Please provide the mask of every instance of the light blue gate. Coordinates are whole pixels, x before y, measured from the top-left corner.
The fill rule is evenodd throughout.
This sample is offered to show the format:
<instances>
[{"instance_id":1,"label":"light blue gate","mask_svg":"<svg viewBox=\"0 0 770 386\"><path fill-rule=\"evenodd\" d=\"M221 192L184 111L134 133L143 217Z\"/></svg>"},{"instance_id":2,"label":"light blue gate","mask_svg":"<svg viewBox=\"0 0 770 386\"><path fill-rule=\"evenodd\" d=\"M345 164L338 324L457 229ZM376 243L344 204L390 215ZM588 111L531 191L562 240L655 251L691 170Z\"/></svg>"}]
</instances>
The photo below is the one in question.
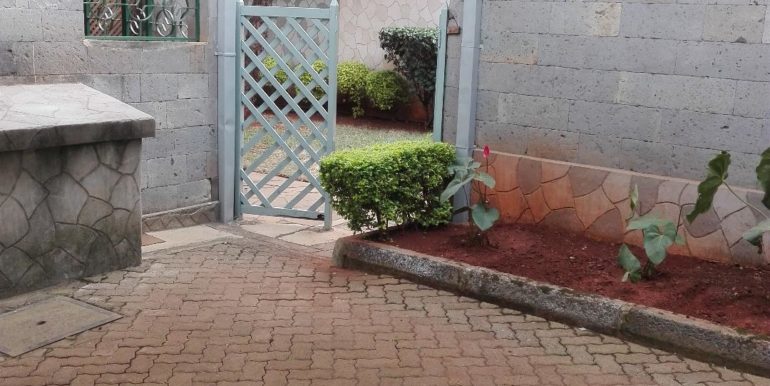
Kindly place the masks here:
<instances>
[{"instance_id":1,"label":"light blue gate","mask_svg":"<svg viewBox=\"0 0 770 386\"><path fill-rule=\"evenodd\" d=\"M295 217L324 220L326 229L331 228L331 208L328 196L319 184L317 171L320 158L333 151L336 120L338 8L337 0L333 0L329 9L238 5L236 43L236 147L237 157L236 216L243 214Z\"/></svg>"}]
</instances>

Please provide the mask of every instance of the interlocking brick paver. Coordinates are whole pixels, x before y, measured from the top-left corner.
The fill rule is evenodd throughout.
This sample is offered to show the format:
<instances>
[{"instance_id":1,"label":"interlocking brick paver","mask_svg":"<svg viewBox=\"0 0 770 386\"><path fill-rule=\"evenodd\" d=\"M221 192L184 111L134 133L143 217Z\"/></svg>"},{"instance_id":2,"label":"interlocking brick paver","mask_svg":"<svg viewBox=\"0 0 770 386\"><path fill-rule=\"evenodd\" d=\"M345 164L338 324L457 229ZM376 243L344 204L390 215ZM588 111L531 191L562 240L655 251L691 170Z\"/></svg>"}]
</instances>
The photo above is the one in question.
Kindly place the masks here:
<instances>
[{"instance_id":1,"label":"interlocking brick paver","mask_svg":"<svg viewBox=\"0 0 770 386\"><path fill-rule=\"evenodd\" d=\"M246 238L185 249L150 253L139 268L113 272L97 282L87 283L73 290L70 296L124 314L126 318L15 358L0 357L0 385L196 384L237 385L545 385L637 385L705 383L711 385L762 385L770 380L729 370L547 320L384 275L374 275L331 267L329 260L306 254L308 250L263 238Z\"/></svg>"}]
</instances>

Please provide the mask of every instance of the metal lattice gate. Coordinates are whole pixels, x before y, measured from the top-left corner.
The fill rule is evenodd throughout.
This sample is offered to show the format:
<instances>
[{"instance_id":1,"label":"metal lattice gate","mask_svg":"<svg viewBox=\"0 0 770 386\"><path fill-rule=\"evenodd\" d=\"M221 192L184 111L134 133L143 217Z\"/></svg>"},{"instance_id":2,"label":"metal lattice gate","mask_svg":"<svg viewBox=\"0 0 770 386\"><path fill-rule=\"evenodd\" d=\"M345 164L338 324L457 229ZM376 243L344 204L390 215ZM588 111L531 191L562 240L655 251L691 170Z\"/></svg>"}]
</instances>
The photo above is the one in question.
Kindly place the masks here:
<instances>
[{"instance_id":1,"label":"metal lattice gate","mask_svg":"<svg viewBox=\"0 0 770 386\"><path fill-rule=\"evenodd\" d=\"M336 119L338 3L334 0L329 9L238 5L236 43L236 120L237 160L236 215L249 214L324 219L326 229L331 228L331 209L328 196L319 184L317 171L320 158L333 151Z\"/></svg>"}]
</instances>

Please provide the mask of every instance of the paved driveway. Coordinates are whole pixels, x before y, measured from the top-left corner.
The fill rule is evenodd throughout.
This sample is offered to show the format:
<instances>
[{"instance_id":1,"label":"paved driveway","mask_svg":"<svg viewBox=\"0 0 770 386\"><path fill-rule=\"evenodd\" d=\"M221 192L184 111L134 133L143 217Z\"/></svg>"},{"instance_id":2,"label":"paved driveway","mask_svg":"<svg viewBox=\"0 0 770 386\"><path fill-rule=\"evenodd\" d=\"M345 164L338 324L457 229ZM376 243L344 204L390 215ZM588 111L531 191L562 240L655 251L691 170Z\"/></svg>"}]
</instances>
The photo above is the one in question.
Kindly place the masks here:
<instances>
[{"instance_id":1,"label":"paved driveway","mask_svg":"<svg viewBox=\"0 0 770 386\"><path fill-rule=\"evenodd\" d=\"M145 263L138 269L114 272L93 283L85 283L56 290L126 315L123 319L16 358L0 358L0 385L92 385L96 384L255 385L557 385L686 384L735 385L770 384L768 380L734 372L628 342L574 328L386 276L372 275L330 267L328 259L312 256L309 249L258 236L213 242L185 250L157 251L145 256Z\"/></svg>"}]
</instances>

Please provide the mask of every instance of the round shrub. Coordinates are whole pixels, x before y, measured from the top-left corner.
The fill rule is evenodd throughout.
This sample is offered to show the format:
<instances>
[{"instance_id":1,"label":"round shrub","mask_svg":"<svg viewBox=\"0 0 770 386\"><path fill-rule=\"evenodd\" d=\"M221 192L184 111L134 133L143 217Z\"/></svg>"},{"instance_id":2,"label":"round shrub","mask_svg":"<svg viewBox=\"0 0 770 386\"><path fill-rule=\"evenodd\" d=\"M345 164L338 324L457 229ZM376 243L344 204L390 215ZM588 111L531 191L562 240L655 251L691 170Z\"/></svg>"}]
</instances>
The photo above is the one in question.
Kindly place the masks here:
<instances>
[{"instance_id":1,"label":"round shrub","mask_svg":"<svg viewBox=\"0 0 770 386\"><path fill-rule=\"evenodd\" d=\"M311 74L304 70L304 68L301 64L296 66L294 70L295 74L299 74L299 78L305 86L309 84L314 80ZM326 63L321 60L316 60L311 65L314 71L320 75L327 67Z\"/></svg>"},{"instance_id":2,"label":"round shrub","mask_svg":"<svg viewBox=\"0 0 770 386\"><path fill-rule=\"evenodd\" d=\"M305 71L303 65L297 65L294 70L295 74L298 74L300 80L303 84L307 86L314 80L312 75L309 72ZM313 69L317 74L321 75L324 70L328 69L326 63L321 60L316 60L311 65ZM324 89L320 86L315 86L312 91L312 92L316 99L320 100L325 94Z\"/></svg>"},{"instance_id":3,"label":"round shrub","mask_svg":"<svg viewBox=\"0 0 770 386\"><path fill-rule=\"evenodd\" d=\"M262 62L268 71L272 71L277 65L277 61L272 57L266 57ZM284 70L278 70L274 75L278 82L282 84L288 80L288 77Z\"/></svg>"},{"instance_id":4,"label":"round shrub","mask_svg":"<svg viewBox=\"0 0 770 386\"><path fill-rule=\"evenodd\" d=\"M342 101L352 104L352 111L354 119L364 115L363 103L366 96L366 79L370 71L364 63L348 61L338 64L338 94Z\"/></svg>"},{"instance_id":5,"label":"round shrub","mask_svg":"<svg viewBox=\"0 0 770 386\"><path fill-rule=\"evenodd\" d=\"M415 89L418 97L426 104L432 102L435 90L439 32L437 28L407 27L386 27L379 34L381 48L385 51L385 58L395 66L395 70L409 80Z\"/></svg>"},{"instance_id":6,"label":"round shrub","mask_svg":"<svg viewBox=\"0 0 770 386\"><path fill-rule=\"evenodd\" d=\"M368 74L366 78L366 95L377 110L388 111L409 101L409 86L406 80L395 71L387 70L382 71L375 71Z\"/></svg>"},{"instance_id":7,"label":"round shrub","mask_svg":"<svg viewBox=\"0 0 770 386\"><path fill-rule=\"evenodd\" d=\"M425 227L437 226L450 222L453 207L448 201L442 202L440 196L449 179L449 168L455 158L454 149L450 144L423 141L404 141L387 144L379 144L363 148L335 152L321 160L319 174L322 187L330 194L332 207L344 218L349 221L350 228L358 232L368 229L386 230L390 221L398 225L415 224Z\"/></svg>"}]
</instances>

